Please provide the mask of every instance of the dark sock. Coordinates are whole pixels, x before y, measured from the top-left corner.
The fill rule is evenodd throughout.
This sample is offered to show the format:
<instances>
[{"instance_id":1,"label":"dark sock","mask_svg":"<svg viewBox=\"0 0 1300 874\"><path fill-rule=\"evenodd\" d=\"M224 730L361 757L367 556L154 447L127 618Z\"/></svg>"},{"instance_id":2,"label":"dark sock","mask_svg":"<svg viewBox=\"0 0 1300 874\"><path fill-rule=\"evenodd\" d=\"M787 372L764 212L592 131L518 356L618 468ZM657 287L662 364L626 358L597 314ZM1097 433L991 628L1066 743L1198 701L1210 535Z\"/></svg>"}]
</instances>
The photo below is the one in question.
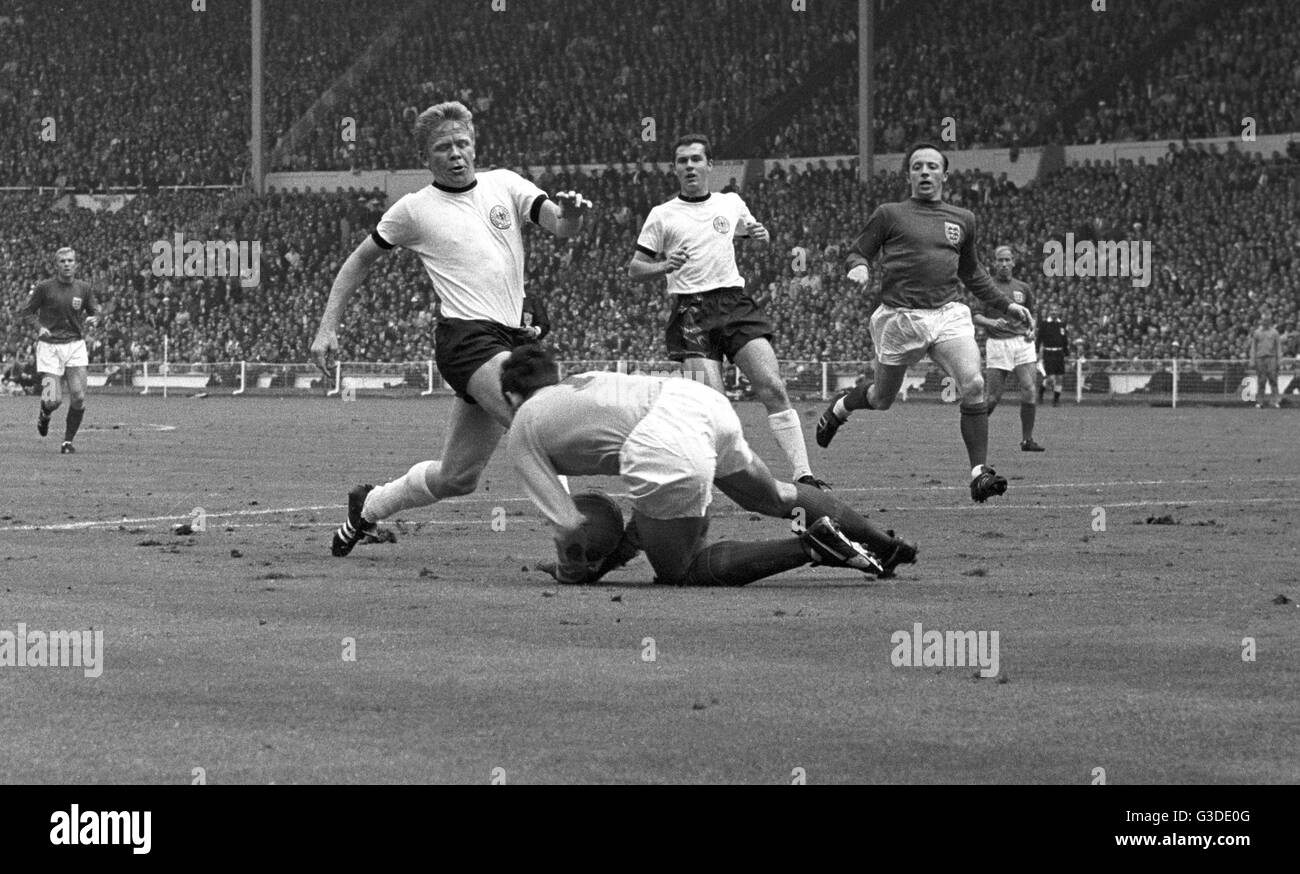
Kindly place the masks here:
<instances>
[{"instance_id":1,"label":"dark sock","mask_svg":"<svg viewBox=\"0 0 1300 874\"><path fill-rule=\"evenodd\" d=\"M1022 441L1028 441L1032 439L1035 421L1036 411L1036 405L1028 403L1022 403L1020 406L1020 416L1022 428Z\"/></svg>"},{"instance_id":2,"label":"dark sock","mask_svg":"<svg viewBox=\"0 0 1300 874\"><path fill-rule=\"evenodd\" d=\"M895 544L894 538L875 528L868 520L837 496L805 484L796 484L798 495L795 506L804 509L805 525L810 525L818 518L829 516L850 539L862 544L875 553L887 555L891 553Z\"/></svg>"},{"instance_id":3,"label":"dark sock","mask_svg":"<svg viewBox=\"0 0 1300 874\"><path fill-rule=\"evenodd\" d=\"M870 409L874 409L870 403L868 397L869 391L873 383L866 383L852 388L844 398L844 406L849 410Z\"/></svg>"},{"instance_id":4,"label":"dark sock","mask_svg":"<svg viewBox=\"0 0 1300 874\"><path fill-rule=\"evenodd\" d=\"M84 414L84 407L69 406L65 430L64 442L71 442L74 438L81 424Z\"/></svg>"},{"instance_id":5,"label":"dark sock","mask_svg":"<svg viewBox=\"0 0 1300 874\"><path fill-rule=\"evenodd\" d=\"M807 564L811 560L798 537L771 541L718 541L697 553L687 570L685 586L742 586L760 579Z\"/></svg>"},{"instance_id":6,"label":"dark sock","mask_svg":"<svg viewBox=\"0 0 1300 874\"><path fill-rule=\"evenodd\" d=\"M994 400L991 401L987 401L987 413L990 417L998 403L998 401Z\"/></svg>"},{"instance_id":7,"label":"dark sock","mask_svg":"<svg viewBox=\"0 0 1300 874\"><path fill-rule=\"evenodd\" d=\"M1058 391L1053 391L1053 403L1058 404L1060 399L1061 393Z\"/></svg>"},{"instance_id":8,"label":"dark sock","mask_svg":"<svg viewBox=\"0 0 1300 874\"><path fill-rule=\"evenodd\" d=\"M41 415L46 418L49 418L53 411L57 409L58 405L51 405L44 401L42 401L40 405Z\"/></svg>"},{"instance_id":9,"label":"dark sock","mask_svg":"<svg viewBox=\"0 0 1300 874\"><path fill-rule=\"evenodd\" d=\"M975 467L986 463L988 439L988 417L987 404L982 403L970 405L964 403L960 405L961 416L960 425L961 436L966 446L971 466Z\"/></svg>"},{"instance_id":10,"label":"dark sock","mask_svg":"<svg viewBox=\"0 0 1300 874\"><path fill-rule=\"evenodd\" d=\"M1037 395L1038 402L1042 403L1044 399L1044 395L1046 390L1044 385L1040 384L1038 388Z\"/></svg>"}]
</instances>

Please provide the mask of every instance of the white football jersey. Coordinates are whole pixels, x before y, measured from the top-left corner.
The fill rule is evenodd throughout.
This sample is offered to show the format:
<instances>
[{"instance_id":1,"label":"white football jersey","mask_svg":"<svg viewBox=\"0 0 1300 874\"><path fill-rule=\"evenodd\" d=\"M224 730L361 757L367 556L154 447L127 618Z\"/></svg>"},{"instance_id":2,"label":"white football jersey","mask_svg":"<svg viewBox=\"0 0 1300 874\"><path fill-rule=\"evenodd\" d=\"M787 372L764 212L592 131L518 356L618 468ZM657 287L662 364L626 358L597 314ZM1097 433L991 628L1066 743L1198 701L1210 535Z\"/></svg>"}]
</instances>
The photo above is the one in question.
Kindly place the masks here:
<instances>
[{"instance_id":1,"label":"white football jersey","mask_svg":"<svg viewBox=\"0 0 1300 874\"><path fill-rule=\"evenodd\" d=\"M714 192L699 200L686 200L679 196L651 210L637 240L637 250L656 260L685 245L689 259L677 270L667 275L667 291L673 294L692 294L730 287L744 287L744 281L737 269L733 237L747 237L749 227L755 220L739 194Z\"/></svg>"},{"instance_id":2,"label":"white football jersey","mask_svg":"<svg viewBox=\"0 0 1300 874\"><path fill-rule=\"evenodd\" d=\"M400 246L418 254L441 302L441 315L446 318L490 321L514 327L521 323L525 260L522 237L522 223L527 220L537 221L545 194L540 188L506 168L476 173L475 185L464 191L448 191L433 184L398 199L381 218L372 237L384 248Z\"/></svg>"}]
</instances>

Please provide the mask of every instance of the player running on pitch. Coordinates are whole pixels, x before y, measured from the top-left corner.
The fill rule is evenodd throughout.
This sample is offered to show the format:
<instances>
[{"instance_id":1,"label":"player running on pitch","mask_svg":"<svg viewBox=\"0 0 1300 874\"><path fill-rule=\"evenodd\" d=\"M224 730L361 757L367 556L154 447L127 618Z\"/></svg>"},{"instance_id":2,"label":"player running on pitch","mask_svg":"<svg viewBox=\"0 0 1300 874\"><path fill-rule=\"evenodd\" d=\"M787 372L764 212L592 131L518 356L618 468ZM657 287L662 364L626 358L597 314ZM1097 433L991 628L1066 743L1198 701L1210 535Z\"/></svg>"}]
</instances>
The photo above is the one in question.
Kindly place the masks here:
<instances>
[{"instance_id":1,"label":"player running on pitch","mask_svg":"<svg viewBox=\"0 0 1300 874\"><path fill-rule=\"evenodd\" d=\"M532 341L535 333L522 327L524 283L523 221L532 221L561 239L579 234L590 202L575 192L559 192L553 201L535 185L507 169L475 172L475 132L470 111L457 101L430 106L417 120L415 131L421 153L434 177L431 186L404 196L388 209L371 235L354 250L337 274L311 353L318 366L330 373L330 358L338 352L337 328L348 301L382 253L400 245L418 254L441 303L435 338L437 368L456 393L441 459L416 463L407 473L379 487L358 486L349 491L347 521L335 532L332 554L345 557L364 536L375 531L377 522L402 510L429 505L445 498L471 493L512 417L500 393L500 366L514 347Z\"/></svg>"},{"instance_id":2,"label":"player running on pitch","mask_svg":"<svg viewBox=\"0 0 1300 874\"><path fill-rule=\"evenodd\" d=\"M974 501L1005 493L1008 483L987 464L988 420L980 356L969 307L960 302L963 284L993 311L1007 314L1027 328L1032 321L1028 310L1000 295L976 256L976 225L973 213L942 201L942 188L947 179L948 158L934 145L919 142L908 151L904 166L912 194L907 201L879 205L845 258L848 278L864 291L870 283L869 263L880 253L883 276L881 303L869 320L876 353L875 380L840 395L821 416L816 431L818 445L826 447L854 409L887 410L894 404L908 367L928 355L955 381L961 400L960 432L972 466L970 492Z\"/></svg>"},{"instance_id":3,"label":"player running on pitch","mask_svg":"<svg viewBox=\"0 0 1300 874\"><path fill-rule=\"evenodd\" d=\"M590 556L583 517L558 476L619 475L633 496L633 519L626 537L645 550L659 582L681 585L738 586L810 563L851 567L880 576L891 576L895 565L915 561L916 547L877 529L836 496L804 483L778 482L748 446L733 408L723 395L689 379L644 377L598 372L575 375L561 382L554 359L538 346L514 350L502 368L501 391L515 413L508 450L527 493L553 526L559 559L553 575L562 583L595 582L608 556ZM724 541L705 545L713 483L746 510L789 519L799 507L809 523L799 537L753 542Z\"/></svg>"},{"instance_id":4,"label":"player running on pitch","mask_svg":"<svg viewBox=\"0 0 1300 874\"><path fill-rule=\"evenodd\" d=\"M66 381L69 403L61 454L75 453L73 442L84 416L87 380L88 352L84 337L84 327L93 327L97 321L95 297L90 283L75 278L77 263L75 250L65 246L55 252L56 278L37 283L18 317L36 321L39 327L36 348L37 368L42 384L41 399L37 422L38 435L47 436L52 413L62 404L62 386Z\"/></svg>"},{"instance_id":5,"label":"player running on pitch","mask_svg":"<svg viewBox=\"0 0 1300 874\"><path fill-rule=\"evenodd\" d=\"M747 294L736 264L734 238L747 237L766 247L771 239L768 230L754 218L738 193L710 193L709 178L713 165L708 137L690 133L676 142L674 168L681 188L677 198L652 208L638 237L635 253L628 267L630 279L649 282L665 276L674 307L666 333L668 356L720 393L724 391L722 364L724 357L733 361L745 375L768 412L768 426L792 465L794 481L828 489L828 485L812 473L799 414L791 405L771 341L773 329L759 304Z\"/></svg>"},{"instance_id":6,"label":"player running on pitch","mask_svg":"<svg viewBox=\"0 0 1300 874\"><path fill-rule=\"evenodd\" d=\"M1000 399L1007 379L1014 375L1020 390L1021 451L1041 453L1045 449L1034 440L1036 382L1038 358L1034 342L1035 331L1032 325L1028 328L1010 325L1005 317L992 318L982 312L973 314L973 324L983 327L987 333L985 352L986 368L987 408L990 417ZM994 253L994 287L1005 297L1033 312L1035 308L1033 295L1028 285L1012 276L1015 260L1011 246L998 246Z\"/></svg>"}]
</instances>

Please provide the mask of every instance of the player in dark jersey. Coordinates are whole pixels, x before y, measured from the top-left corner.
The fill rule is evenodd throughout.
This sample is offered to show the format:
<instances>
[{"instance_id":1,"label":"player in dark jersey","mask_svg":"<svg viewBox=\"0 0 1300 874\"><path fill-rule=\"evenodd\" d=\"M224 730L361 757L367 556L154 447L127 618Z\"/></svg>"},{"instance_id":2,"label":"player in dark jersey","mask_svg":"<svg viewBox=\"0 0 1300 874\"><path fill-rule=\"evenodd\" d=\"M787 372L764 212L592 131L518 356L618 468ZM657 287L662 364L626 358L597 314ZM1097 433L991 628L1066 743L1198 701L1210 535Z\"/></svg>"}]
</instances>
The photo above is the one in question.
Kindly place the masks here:
<instances>
[{"instance_id":1,"label":"player in dark jersey","mask_svg":"<svg viewBox=\"0 0 1300 874\"><path fill-rule=\"evenodd\" d=\"M1045 391L1049 386L1053 392L1053 407L1059 406L1066 369L1066 358L1069 344L1066 326L1060 319L1058 307L1053 305L1046 308L1046 316L1038 326L1037 341L1043 366L1044 379L1039 388L1037 401L1042 404Z\"/></svg>"},{"instance_id":2,"label":"player in dark jersey","mask_svg":"<svg viewBox=\"0 0 1300 874\"><path fill-rule=\"evenodd\" d=\"M91 284L75 278L77 266L76 251L65 246L55 253L56 278L37 283L24 307L20 311L20 318L37 321L38 326L37 367L42 383L41 402L37 422L39 436L47 436L51 414L62 404L62 386L66 381L69 403L61 454L75 453L73 442L84 416L87 379L88 353L83 330L97 322L97 309Z\"/></svg>"},{"instance_id":3,"label":"player in dark jersey","mask_svg":"<svg viewBox=\"0 0 1300 874\"><path fill-rule=\"evenodd\" d=\"M960 301L964 285L993 311L1007 314L1027 328L1032 321L1028 309L1003 297L976 258L976 225L973 213L942 201L942 188L947 179L948 159L936 146L919 142L908 151L903 168L912 192L909 200L879 205L845 258L848 277L864 291L870 283L869 263L879 254L883 276L881 303L871 317L870 328L876 352L875 380L841 394L823 414L817 425L817 443L825 448L854 409L887 409L894 404L908 367L928 355L955 381L961 398L960 432L972 467L970 493L978 503L1005 492L1008 483L987 464L987 408L980 356L969 308Z\"/></svg>"},{"instance_id":4,"label":"player in dark jersey","mask_svg":"<svg viewBox=\"0 0 1300 874\"><path fill-rule=\"evenodd\" d=\"M1004 317L992 317L981 312L973 314L973 322L988 332L985 346L987 403L990 417L1001 397L1007 377L1014 376L1020 387L1021 450L1028 452L1040 452L1045 450L1033 438L1036 408L1037 354L1033 341L1034 327L1011 326ZM994 252L994 285L1002 295L1034 312L1035 307L1033 295L1028 285L1012 276L1015 263L1013 251L1010 246L1000 246Z\"/></svg>"}]
</instances>

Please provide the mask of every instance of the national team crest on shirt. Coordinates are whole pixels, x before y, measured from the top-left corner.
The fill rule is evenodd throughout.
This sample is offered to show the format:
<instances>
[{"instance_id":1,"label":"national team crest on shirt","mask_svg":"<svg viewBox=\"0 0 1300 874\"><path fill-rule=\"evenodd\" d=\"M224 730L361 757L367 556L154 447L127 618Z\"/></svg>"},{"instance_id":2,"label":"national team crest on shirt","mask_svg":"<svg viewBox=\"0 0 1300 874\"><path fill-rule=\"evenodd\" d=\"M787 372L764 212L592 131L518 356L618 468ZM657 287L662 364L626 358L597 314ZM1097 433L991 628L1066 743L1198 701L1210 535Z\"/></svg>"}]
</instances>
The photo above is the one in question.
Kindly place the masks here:
<instances>
[{"instance_id":1,"label":"national team crest on shirt","mask_svg":"<svg viewBox=\"0 0 1300 874\"><path fill-rule=\"evenodd\" d=\"M71 305L74 310L80 310L82 307L82 298L78 297L71 297Z\"/></svg>"},{"instance_id":2,"label":"national team crest on shirt","mask_svg":"<svg viewBox=\"0 0 1300 874\"><path fill-rule=\"evenodd\" d=\"M730 230L730 225L726 217L720 215L714 217L712 225L715 231L720 234L727 234Z\"/></svg>"},{"instance_id":3,"label":"national team crest on shirt","mask_svg":"<svg viewBox=\"0 0 1300 874\"><path fill-rule=\"evenodd\" d=\"M1013 299L1015 303L1019 304L1023 304L1025 299L1024 293L1016 289L1012 294Z\"/></svg>"},{"instance_id":4,"label":"national team crest on shirt","mask_svg":"<svg viewBox=\"0 0 1300 874\"><path fill-rule=\"evenodd\" d=\"M504 230L511 227L511 217L509 211L503 206L499 204L492 207L489 212L489 218L494 227Z\"/></svg>"},{"instance_id":5,"label":"national team crest on shirt","mask_svg":"<svg viewBox=\"0 0 1300 874\"><path fill-rule=\"evenodd\" d=\"M957 224L952 222L944 221L944 227L945 235L948 241L955 246L960 244L962 237L962 228Z\"/></svg>"}]
</instances>

